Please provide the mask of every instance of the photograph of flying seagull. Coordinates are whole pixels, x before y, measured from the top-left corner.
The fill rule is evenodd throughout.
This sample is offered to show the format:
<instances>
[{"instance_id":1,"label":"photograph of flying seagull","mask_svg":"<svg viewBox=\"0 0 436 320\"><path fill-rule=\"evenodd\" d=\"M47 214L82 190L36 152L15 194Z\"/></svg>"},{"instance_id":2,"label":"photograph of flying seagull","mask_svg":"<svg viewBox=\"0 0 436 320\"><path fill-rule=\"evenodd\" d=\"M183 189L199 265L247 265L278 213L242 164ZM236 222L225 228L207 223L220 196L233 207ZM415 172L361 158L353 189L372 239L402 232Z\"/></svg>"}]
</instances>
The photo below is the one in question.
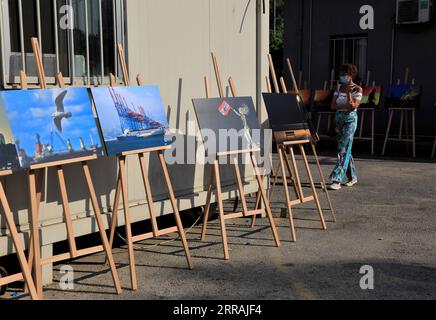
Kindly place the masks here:
<instances>
[{"instance_id":1,"label":"photograph of flying seagull","mask_svg":"<svg viewBox=\"0 0 436 320\"><path fill-rule=\"evenodd\" d=\"M70 112L65 112L64 100L69 91L65 90L55 99L55 102L57 110L56 112L52 114L53 120L56 127L59 132L62 133L62 120L64 119L68 119L72 117L72 113Z\"/></svg>"},{"instance_id":2,"label":"photograph of flying seagull","mask_svg":"<svg viewBox=\"0 0 436 320\"><path fill-rule=\"evenodd\" d=\"M69 88L67 89L50 89L36 90L2 91L0 95L7 119L11 129L12 136L18 156L20 167L26 170L33 165L83 157L94 155L103 155L103 148L87 88Z\"/></svg>"}]
</instances>

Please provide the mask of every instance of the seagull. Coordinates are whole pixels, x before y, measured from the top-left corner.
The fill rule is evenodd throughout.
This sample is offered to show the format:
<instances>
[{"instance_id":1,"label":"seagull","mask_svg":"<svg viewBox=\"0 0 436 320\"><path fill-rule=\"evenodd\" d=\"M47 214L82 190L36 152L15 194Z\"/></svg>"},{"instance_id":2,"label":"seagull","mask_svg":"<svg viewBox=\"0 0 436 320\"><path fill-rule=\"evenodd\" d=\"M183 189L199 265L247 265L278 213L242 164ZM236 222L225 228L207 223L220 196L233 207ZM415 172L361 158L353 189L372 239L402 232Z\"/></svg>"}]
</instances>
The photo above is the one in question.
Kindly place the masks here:
<instances>
[{"instance_id":1,"label":"seagull","mask_svg":"<svg viewBox=\"0 0 436 320\"><path fill-rule=\"evenodd\" d=\"M64 118L67 119L72 117L72 113L68 112L65 112L64 103L65 96L67 95L67 91L63 91L55 100L56 108L57 106L57 111L54 113L52 115L53 120L56 127L59 132L62 133L62 121Z\"/></svg>"}]
</instances>

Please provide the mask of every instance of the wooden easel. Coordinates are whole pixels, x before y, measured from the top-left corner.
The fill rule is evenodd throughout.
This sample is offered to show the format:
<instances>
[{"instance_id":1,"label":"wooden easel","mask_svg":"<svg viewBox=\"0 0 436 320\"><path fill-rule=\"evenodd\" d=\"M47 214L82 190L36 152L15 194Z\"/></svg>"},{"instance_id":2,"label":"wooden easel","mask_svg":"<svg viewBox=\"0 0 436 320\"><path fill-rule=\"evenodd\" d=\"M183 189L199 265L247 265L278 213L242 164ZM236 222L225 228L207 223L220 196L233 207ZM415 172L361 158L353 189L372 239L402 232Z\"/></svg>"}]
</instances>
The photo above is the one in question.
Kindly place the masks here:
<instances>
[{"instance_id":1,"label":"wooden easel","mask_svg":"<svg viewBox=\"0 0 436 320\"><path fill-rule=\"evenodd\" d=\"M411 143L413 148L413 158L416 158L416 108L389 108L389 120L387 129L383 148L382 152L382 156L385 156L387 145L389 141L393 141L405 143ZM400 112L400 127L399 131L398 138L394 138L390 137L391 129L394 116L396 112ZM404 122L408 123L406 117L410 115L412 123L412 136L410 139L407 131L406 136L408 137L404 137L403 132L404 126Z\"/></svg>"},{"instance_id":2,"label":"wooden easel","mask_svg":"<svg viewBox=\"0 0 436 320\"><path fill-rule=\"evenodd\" d=\"M280 247L280 241L271 210L268 198L264 186L264 180L259 170L255 154L260 152L260 149L249 149L245 150L222 152L217 152L211 173L205 209L201 238L202 242L206 239L208 220L213 190L215 185L217 201L218 199L219 216L223 246L224 257L225 261L230 259L228 244L226 225L225 224L227 220L242 218L253 217L267 213L266 214L269 220L276 246ZM242 212L224 213L224 208L222 194L222 190L220 174L220 158L225 157L232 158L238 188L238 192L242 205ZM241 155L249 155L259 188L258 197L258 203L262 199L264 204L264 208L260 209L257 202L254 210L249 210L246 199L240 171L238 157ZM216 55L212 52L212 58L219 92L221 97L225 95L222 87L221 78ZM232 78L230 76L229 82L233 97L238 95ZM205 79L206 98L210 98L210 89L207 77Z\"/></svg>"},{"instance_id":3,"label":"wooden easel","mask_svg":"<svg viewBox=\"0 0 436 320\"><path fill-rule=\"evenodd\" d=\"M171 145L162 147L151 148L126 152L121 153L118 157L119 169L111 223L110 232L110 244L113 244L117 219L120 196L122 197L124 211L126 235L126 241L128 246L131 282L131 286L132 290L137 290L137 281L134 252L133 244L145 240L158 237L176 232L178 232L183 245L187 262L189 269L193 269L193 265L188 244L178 208L167 166L164 155L165 151L171 149ZM129 208L129 200L127 182L126 159L129 156L137 156L140 165L152 227L152 232L133 236L131 228L131 222ZM174 214L176 226L164 229L159 229L154 208L154 202L152 196L152 192L145 161L145 154L150 154L157 153L170 199ZM130 86L129 76L123 47L119 43L118 48L118 54L123 76L123 82L125 86ZM111 74L111 86L116 86L115 77ZM143 85L140 75L137 75L137 82L139 86Z\"/></svg>"},{"instance_id":4,"label":"wooden easel","mask_svg":"<svg viewBox=\"0 0 436 320\"><path fill-rule=\"evenodd\" d=\"M317 209L323 229L327 229L326 222L322 210L313 177L304 147L307 145L311 146L316 162L317 167L321 180L322 188L325 193L334 222L336 222L336 218L330 197L327 189L327 185L323 174L317 153L314 140L304 139L300 140L284 142L278 145L277 148L279 155L279 166L276 170L276 174L271 188L270 197L272 196L280 174L282 175L283 183L291 230L292 241L297 240L292 211L292 206L309 202L315 201ZM295 155L294 146L300 150L312 191L312 195L308 197L304 195ZM289 69L295 91L299 94L299 89L295 78L290 59L287 59ZM291 201L288 185L288 174L289 174L297 199ZM275 74L274 67L271 55L268 55L268 58L274 83L278 83L276 78L274 81ZM284 92L288 92L283 78L281 84L283 88ZM281 93L277 86L276 92ZM289 161L288 153L292 157Z\"/></svg>"},{"instance_id":5,"label":"wooden easel","mask_svg":"<svg viewBox=\"0 0 436 320\"><path fill-rule=\"evenodd\" d=\"M28 264L20 238L17 228L14 221L13 215L8 202L5 191L2 178L6 176L12 175L12 171L0 171L0 201L6 221L18 258L21 269L21 273L20 273L3 278L0 279L0 286L7 285L24 279L25 284L31 296L32 300L39 300L38 294L33 280L31 271Z\"/></svg>"},{"instance_id":6,"label":"wooden easel","mask_svg":"<svg viewBox=\"0 0 436 320\"><path fill-rule=\"evenodd\" d=\"M112 277L117 294L121 294L122 291L111 249L105 230L102 216L88 163L90 161L96 160L98 156L94 155L93 156L71 159L44 164L32 165L28 173L29 189L32 218L32 248L33 262L36 281L35 282L39 298L43 299L43 291L41 279L41 266L44 265L69 260L104 251L107 255ZM40 247L38 221L43 181L46 171L50 168L56 168L56 171L64 214L67 231L67 236L69 247L69 252L61 254L45 259L40 259ZM84 174L90 196L91 201L102 242L103 245L79 250L77 250L71 215L64 171L64 166L70 165L80 163ZM37 38L32 38L32 45L35 56L39 81L42 89L47 88L39 43ZM65 87L61 72L56 76L59 87ZM24 73L21 79L25 79Z\"/></svg>"}]
</instances>

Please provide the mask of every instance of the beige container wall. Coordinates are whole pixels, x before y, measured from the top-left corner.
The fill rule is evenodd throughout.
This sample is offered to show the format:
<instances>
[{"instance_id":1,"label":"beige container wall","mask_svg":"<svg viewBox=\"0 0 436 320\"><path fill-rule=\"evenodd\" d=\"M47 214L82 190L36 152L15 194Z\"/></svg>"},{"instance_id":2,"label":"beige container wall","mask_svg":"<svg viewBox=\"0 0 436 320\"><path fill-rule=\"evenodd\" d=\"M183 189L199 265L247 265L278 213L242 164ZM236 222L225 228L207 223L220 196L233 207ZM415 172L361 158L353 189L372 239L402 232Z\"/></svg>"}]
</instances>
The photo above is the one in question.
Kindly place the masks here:
<instances>
[{"instance_id":1,"label":"beige container wall","mask_svg":"<svg viewBox=\"0 0 436 320\"><path fill-rule=\"evenodd\" d=\"M191 99L205 97L203 77L209 76L214 97L218 95L210 52L216 52L221 68L223 84L229 94L227 79L231 75L235 81L239 95L256 97L257 76L256 7L263 1L249 0L126 0L127 44L126 51L131 83L135 83L136 74L141 74L145 83L159 85L171 127L178 129L178 140L196 146L197 123ZM179 164L168 167L181 210L204 205L210 167L197 164L187 165ZM59 201L55 172L51 169L47 175L41 208L42 242L45 245L67 239L62 216L63 211ZM86 188L79 164L66 168L75 232L81 236L96 231L96 225L87 198ZM116 159L101 159L90 164L102 208L105 213L109 211L113 200L117 166ZM23 173L6 178L6 189L16 218L22 232L28 231L28 216L27 209L28 199L26 177ZM148 219L142 180L137 159L131 157L128 161L128 181L130 204L133 222ZM158 202L156 209L160 215L173 212L167 198L156 155L151 155L149 174L155 198ZM265 89L264 78L268 71L267 63L269 11L268 7L262 16L261 85ZM223 167L223 184L230 186L224 195L225 199L235 196L236 187L233 180L233 171ZM12 246L6 234L5 222L1 219L0 256L10 253ZM247 182L246 193L257 192L252 171L247 169L245 175ZM196 161L191 151L184 157ZM260 115L263 122L266 118L263 106ZM186 148L176 148L177 156ZM120 213L119 225L125 221Z\"/></svg>"}]
</instances>

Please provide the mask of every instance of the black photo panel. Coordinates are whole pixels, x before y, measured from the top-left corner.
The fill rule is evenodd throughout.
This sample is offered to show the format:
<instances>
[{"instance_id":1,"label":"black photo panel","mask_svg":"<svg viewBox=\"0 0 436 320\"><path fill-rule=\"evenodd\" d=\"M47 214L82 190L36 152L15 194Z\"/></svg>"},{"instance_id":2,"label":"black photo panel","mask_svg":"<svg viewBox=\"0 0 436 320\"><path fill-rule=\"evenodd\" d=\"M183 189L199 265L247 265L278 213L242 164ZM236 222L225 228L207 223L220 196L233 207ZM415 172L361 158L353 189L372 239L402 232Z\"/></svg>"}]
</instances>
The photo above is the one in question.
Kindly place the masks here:
<instances>
[{"instance_id":1,"label":"black photo panel","mask_svg":"<svg viewBox=\"0 0 436 320\"><path fill-rule=\"evenodd\" d=\"M255 109L253 101L251 97L239 97L235 98L194 99L193 103L206 149L208 155L219 153L243 150L252 149L262 149L263 141L262 133Z\"/></svg>"}]
</instances>

